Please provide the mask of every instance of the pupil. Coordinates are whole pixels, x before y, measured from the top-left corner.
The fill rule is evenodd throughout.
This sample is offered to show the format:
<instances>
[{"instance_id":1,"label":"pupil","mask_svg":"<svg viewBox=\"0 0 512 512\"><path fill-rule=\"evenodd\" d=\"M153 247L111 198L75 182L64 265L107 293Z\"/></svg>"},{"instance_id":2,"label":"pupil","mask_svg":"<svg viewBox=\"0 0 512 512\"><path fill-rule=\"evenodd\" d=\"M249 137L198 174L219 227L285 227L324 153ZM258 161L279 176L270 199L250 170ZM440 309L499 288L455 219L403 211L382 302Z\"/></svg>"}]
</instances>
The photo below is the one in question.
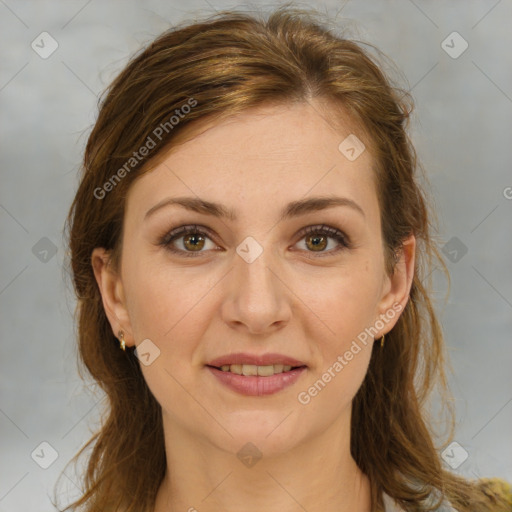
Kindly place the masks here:
<instances>
[{"instance_id":1,"label":"pupil","mask_svg":"<svg viewBox=\"0 0 512 512\"><path fill-rule=\"evenodd\" d=\"M312 236L308 239L313 242L312 243L314 247L319 247L324 248L325 246L325 240L323 244L320 240L324 239L324 237L322 236Z\"/></svg>"},{"instance_id":2,"label":"pupil","mask_svg":"<svg viewBox=\"0 0 512 512\"><path fill-rule=\"evenodd\" d=\"M188 235L185 239L185 244L190 243L192 240L192 248L197 249L201 249L202 247L201 242L205 241L204 240L202 236L196 235Z\"/></svg>"}]
</instances>

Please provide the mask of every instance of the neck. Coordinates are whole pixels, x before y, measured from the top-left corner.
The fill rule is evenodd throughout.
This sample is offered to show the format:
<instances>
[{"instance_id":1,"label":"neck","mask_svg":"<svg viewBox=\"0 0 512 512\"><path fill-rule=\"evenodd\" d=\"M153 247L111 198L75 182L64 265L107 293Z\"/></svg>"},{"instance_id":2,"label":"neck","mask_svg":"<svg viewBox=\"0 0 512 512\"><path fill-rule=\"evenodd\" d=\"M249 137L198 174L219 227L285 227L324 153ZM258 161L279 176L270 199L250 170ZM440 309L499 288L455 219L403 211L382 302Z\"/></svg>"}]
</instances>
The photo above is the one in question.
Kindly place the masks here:
<instances>
[{"instance_id":1,"label":"neck","mask_svg":"<svg viewBox=\"0 0 512 512\"><path fill-rule=\"evenodd\" d=\"M216 512L220 510L227 512L259 512L263 510L278 510L282 512L371 512L370 481L360 470L350 454L350 437L335 425L328 431L281 454L263 450L263 456L255 462L245 457L245 463L234 453L213 445L210 441L182 430L164 417L164 428L166 440L167 471L157 496L154 512L173 512L178 511L201 512ZM237 451L242 455L250 454L250 447Z\"/></svg>"}]
</instances>

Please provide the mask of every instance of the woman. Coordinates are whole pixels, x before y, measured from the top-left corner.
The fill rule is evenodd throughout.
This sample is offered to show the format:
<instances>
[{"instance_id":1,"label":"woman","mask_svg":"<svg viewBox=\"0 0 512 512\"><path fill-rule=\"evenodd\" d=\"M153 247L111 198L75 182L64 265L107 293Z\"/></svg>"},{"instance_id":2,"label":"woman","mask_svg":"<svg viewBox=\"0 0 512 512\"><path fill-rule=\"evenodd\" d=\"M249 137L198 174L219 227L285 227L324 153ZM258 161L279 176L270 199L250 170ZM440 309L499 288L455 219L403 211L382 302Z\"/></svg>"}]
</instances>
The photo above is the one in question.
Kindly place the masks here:
<instances>
[{"instance_id":1,"label":"woman","mask_svg":"<svg viewBox=\"0 0 512 512\"><path fill-rule=\"evenodd\" d=\"M331 511L454 510L467 512L511 510L510 489L504 481L468 481L444 469L422 406L436 379L444 387L442 334L423 281L438 253L431 237L432 226L425 195L417 183L415 154L405 130L412 105L405 92L392 87L374 60L359 45L327 31L311 13L282 8L263 21L242 13L228 12L166 32L134 58L110 87L86 147L82 179L68 217L71 264L78 301L79 351L84 364L105 391L109 407L90 456L83 497L64 510L81 505L88 511Z\"/></svg>"}]
</instances>

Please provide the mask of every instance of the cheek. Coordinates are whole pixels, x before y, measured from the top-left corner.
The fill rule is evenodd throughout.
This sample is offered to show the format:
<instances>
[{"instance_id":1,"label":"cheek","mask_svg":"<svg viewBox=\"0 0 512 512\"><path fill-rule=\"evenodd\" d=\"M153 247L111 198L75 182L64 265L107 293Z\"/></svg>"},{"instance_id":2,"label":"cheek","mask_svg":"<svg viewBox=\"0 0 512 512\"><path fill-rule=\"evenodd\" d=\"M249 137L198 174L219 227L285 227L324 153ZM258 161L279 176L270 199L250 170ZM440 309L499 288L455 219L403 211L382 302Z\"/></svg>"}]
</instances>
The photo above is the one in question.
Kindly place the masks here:
<instances>
[{"instance_id":1,"label":"cheek","mask_svg":"<svg viewBox=\"0 0 512 512\"><path fill-rule=\"evenodd\" d=\"M350 410L350 406L362 383L367 373L372 350L372 344L341 340L331 350L326 348L323 355L324 359L321 368L315 368L306 383L299 391L297 398L304 414L303 419L309 418L321 428L331 425Z\"/></svg>"},{"instance_id":2,"label":"cheek","mask_svg":"<svg viewBox=\"0 0 512 512\"><path fill-rule=\"evenodd\" d=\"M356 336L374 323L379 297L380 284L378 268L366 259L359 263L337 269L297 283L297 294L302 300L306 307L312 311L320 321L316 322L316 332L325 339L325 346L335 350L342 350Z\"/></svg>"},{"instance_id":3,"label":"cheek","mask_svg":"<svg viewBox=\"0 0 512 512\"><path fill-rule=\"evenodd\" d=\"M144 340L149 339L157 347L152 349L157 355L148 366L141 360L140 367L147 385L158 402L168 414L184 417L188 414L197 414L189 394L196 395L194 383L190 381L191 373L190 364L205 327L198 319L206 316L204 309L205 302L200 300L208 290L201 286L194 285L193 280L185 279L182 273L153 265L150 269L142 260L134 259L131 265L126 265L126 274L128 278L127 292L130 298L129 309L130 320L136 342L138 345Z\"/></svg>"},{"instance_id":4,"label":"cheek","mask_svg":"<svg viewBox=\"0 0 512 512\"><path fill-rule=\"evenodd\" d=\"M304 282L301 287L302 297L308 297L303 301L318 317L321 321L316 320L309 325L310 332L306 336L312 340L318 363L312 372L307 384L312 387L304 389L304 402L313 401L321 408L320 403L332 405L334 414L342 409L352 400L365 377L371 356L373 338L371 328L377 319L375 315L380 286L378 268L367 259L362 259L358 264L341 268L329 279L317 281L314 287L312 281Z\"/></svg>"},{"instance_id":5,"label":"cheek","mask_svg":"<svg viewBox=\"0 0 512 512\"><path fill-rule=\"evenodd\" d=\"M126 265L127 285L127 292L129 299L129 312L135 336L142 339L153 337L161 343L166 343L176 337L176 333L186 325L190 320L201 308L201 299L209 289L207 280L192 276L188 273L161 263L155 263L153 258L135 257ZM191 329L189 324L186 329Z\"/></svg>"}]
</instances>

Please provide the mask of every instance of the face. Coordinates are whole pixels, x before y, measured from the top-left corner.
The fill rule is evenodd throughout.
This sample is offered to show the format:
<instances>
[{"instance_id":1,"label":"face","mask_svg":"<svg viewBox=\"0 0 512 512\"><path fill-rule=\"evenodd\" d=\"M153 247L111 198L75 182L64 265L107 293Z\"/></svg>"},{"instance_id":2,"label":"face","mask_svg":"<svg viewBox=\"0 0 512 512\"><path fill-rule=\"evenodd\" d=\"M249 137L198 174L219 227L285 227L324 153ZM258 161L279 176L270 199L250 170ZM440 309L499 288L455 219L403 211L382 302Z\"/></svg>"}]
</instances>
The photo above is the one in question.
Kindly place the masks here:
<instances>
[{"instance_id":1,"label":"face","mask_svg":"<svg viewBox=\"0 0 512 512\"><path fill-rule=\"evenodd\" d=\"M338 146L351 133L363 138L348 122L341 130L327 122L327 110L318 103L258 108L216 124L207 125L191 140L174 148L162 161L132 184L126 202L121 270L115 275L104 266L105 252L96 248L92 261L114 334L123 328L127 346L141 344L148 365L140 363L146 382L162 408L167 430L186 432L221 448L235 452L249 440L265 453L283 452L332 429L349 431L351 402L366 375L374 339L391 330L408 298L414 262L414 238L408 240L394 276L385 275L381 222L370 152L367 148L356 160L348 159ZM212 367L229 367L229 373ZM173 204L169 200L188 197Z\"/></svg>"}]
</instances>

